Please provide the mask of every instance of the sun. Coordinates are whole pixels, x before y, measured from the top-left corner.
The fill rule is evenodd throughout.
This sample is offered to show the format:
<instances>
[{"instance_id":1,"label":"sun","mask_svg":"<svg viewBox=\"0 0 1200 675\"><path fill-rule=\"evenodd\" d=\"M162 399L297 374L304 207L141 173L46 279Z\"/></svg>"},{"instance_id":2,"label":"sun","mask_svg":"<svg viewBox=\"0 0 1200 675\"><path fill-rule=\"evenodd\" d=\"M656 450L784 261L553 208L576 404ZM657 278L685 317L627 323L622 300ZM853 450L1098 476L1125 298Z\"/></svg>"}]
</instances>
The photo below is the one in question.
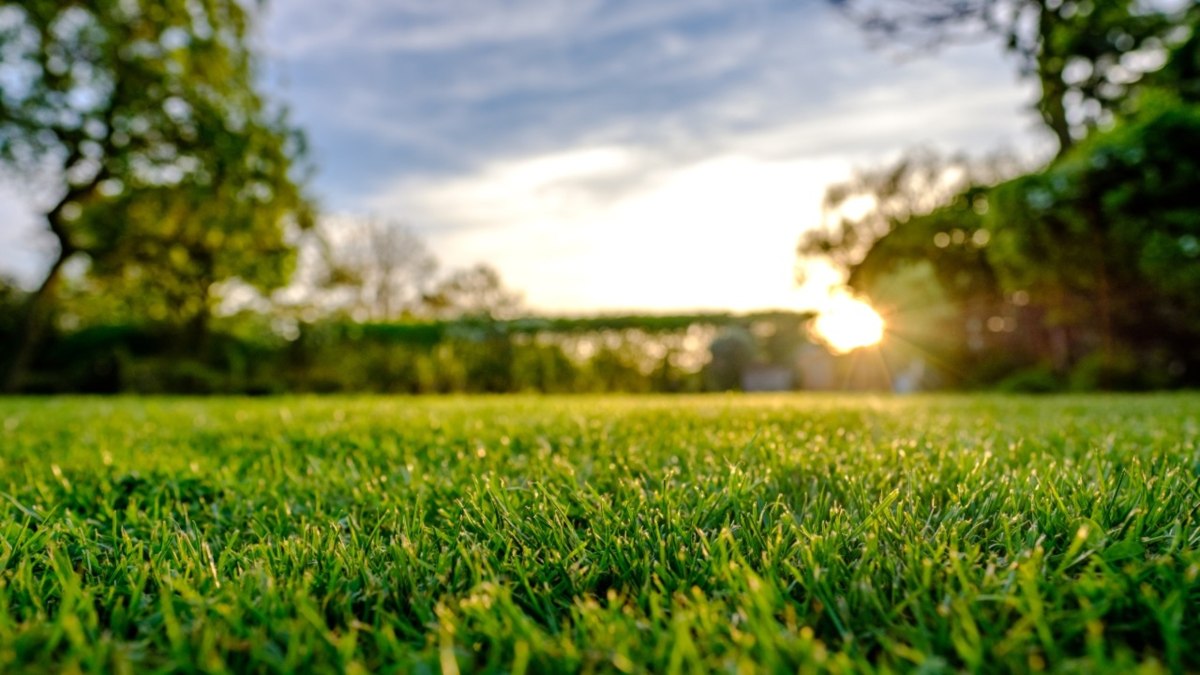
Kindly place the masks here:
<instances>
[{"instance_id":1,"label":"sun","mask_svg":"<svg viewBox=\"0 0 1200 675\"><path fill-rule=\"evenodd\" d=\"M867 303L846 295L833 296L819 312L813 327L817 336L836 352L845 353L860 348L878 344L883 338L885 323L881 316Z\"/></svg>"}]
</instances>

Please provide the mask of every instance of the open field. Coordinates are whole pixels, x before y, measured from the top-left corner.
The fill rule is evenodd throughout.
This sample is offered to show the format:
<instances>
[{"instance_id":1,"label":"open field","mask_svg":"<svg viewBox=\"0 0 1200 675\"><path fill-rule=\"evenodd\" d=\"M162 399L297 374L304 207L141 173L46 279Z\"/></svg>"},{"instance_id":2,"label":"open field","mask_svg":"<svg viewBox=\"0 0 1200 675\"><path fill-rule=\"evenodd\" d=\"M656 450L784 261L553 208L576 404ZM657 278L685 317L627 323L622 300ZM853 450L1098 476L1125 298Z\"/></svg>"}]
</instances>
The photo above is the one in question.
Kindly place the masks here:
<instances>
[{"instance_id":1,"label":"open field","mask_svg":"<svg viewBox=\"0 0 1200 675\"><path fill-rule=\"evenodd\" d=\"M466 672L769 670L1032 670L1200 670L1200 572L1200 395L1095 398L839 397L336 399L19 399L0 402L0 670L305 670Z\"/></svg>"}]
</instances>

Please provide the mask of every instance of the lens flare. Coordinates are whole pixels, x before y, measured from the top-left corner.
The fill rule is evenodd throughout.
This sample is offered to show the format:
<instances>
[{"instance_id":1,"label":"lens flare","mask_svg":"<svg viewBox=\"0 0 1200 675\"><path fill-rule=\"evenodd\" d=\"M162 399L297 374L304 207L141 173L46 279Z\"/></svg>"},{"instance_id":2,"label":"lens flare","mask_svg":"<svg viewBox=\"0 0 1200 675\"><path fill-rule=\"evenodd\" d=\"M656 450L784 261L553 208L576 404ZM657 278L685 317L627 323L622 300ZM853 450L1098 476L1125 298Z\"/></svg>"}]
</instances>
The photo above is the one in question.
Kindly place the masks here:
<instances>
[{"instance_id":1,"label":"lens flare","mask_svg":"<svg viewBox=\"0 0 1200 675\"><path fill-rule=\"evenodd\" d=\"M860 300L845 295L832 297L827 305L821 309L813 325L816 335L836 352L844 353L860 348L878 344L882 339L886 323L871 306Z\"/></svg>"}]
</instances>

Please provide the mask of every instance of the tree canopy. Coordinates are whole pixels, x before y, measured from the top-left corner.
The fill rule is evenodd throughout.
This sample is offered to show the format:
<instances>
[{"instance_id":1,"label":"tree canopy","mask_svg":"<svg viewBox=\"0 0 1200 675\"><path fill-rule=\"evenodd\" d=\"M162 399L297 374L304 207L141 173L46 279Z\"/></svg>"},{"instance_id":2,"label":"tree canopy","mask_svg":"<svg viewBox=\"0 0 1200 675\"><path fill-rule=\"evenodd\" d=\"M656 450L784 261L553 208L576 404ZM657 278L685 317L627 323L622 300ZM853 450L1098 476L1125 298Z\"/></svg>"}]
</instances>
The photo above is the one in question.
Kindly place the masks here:
<instances>
[{"instance_id":1,"label":"tree canopy","mask_svg":"<svg viewBox=\"0 0 1200 675\"><path fill-rule=\"evenodd\" d=\"M919 3L875 3L847 0L841 4L875 35L936 44L971 31L1000 32L1043 84L1041 111L1062 142L1058 156L1039 170L1020 169L1019 165L917 154L885 168L867 171L827 193L827 223L801 238L801 255L827 255L839 264L856 290L880 298L921 269L936 280L938 292L958 313L957 347L937 354L961 374L996 367L998 375L1020 366L1045 367L1083 387L1166 386L1200 382L1200 321L1200 243L1195 186L1200 179L1200 97L1197 86L1200 63L1196 25L1200 13L1195 3L1173 12L1131 2L1094 3L1065 0L974 0ZM846 205L867 204L847 217Z\"/></svg>"},{"instance_id":2,"label":"tree canopy","mask_svg":"<svg viewBox=\"0 0 1200 675\"><path fill-rule=\"evenodd\" d=\"M204 2L132 0L23 0L0 2L0 56L6 81L0 96L0 160L28 180L59 249L41 286L30 298L19 347L8 377L10 388L25 365L52 304L65 262L82 256L95 278L137 288L139 296L181 320L203 319L208 313L212 284L233 276L265 289L285 281L292 249L284 244L286 229L307 227L310 210L296 168L304 150L301 137L258 91L249 30L255 11L234 0L208 0Z\"/></svg>"}]
</instances>

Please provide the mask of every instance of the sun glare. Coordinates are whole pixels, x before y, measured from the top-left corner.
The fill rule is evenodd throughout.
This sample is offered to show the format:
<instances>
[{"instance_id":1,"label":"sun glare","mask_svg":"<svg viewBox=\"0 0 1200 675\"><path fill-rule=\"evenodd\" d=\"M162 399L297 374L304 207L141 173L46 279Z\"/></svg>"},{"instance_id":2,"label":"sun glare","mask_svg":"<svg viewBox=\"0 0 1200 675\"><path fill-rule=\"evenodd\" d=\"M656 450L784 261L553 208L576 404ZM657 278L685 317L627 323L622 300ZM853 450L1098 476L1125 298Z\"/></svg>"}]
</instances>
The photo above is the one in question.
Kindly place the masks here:
<instances>
[{"instance_id":1,"label":"sun glare","mask_svg":"<svg viewBox=\"0 0 1200 675\"><path fill-rule=\"evenodd\" d=\"M835 351L842 353L879 343L883 336L885 325L884 321L876 311L866 303L848 296L838 296L831 299L826 307L821 310L815 320L814 329L818 337L824 341Z\"/></svg>"}]
</instances>

